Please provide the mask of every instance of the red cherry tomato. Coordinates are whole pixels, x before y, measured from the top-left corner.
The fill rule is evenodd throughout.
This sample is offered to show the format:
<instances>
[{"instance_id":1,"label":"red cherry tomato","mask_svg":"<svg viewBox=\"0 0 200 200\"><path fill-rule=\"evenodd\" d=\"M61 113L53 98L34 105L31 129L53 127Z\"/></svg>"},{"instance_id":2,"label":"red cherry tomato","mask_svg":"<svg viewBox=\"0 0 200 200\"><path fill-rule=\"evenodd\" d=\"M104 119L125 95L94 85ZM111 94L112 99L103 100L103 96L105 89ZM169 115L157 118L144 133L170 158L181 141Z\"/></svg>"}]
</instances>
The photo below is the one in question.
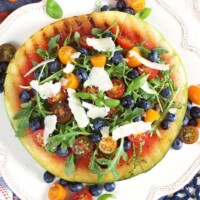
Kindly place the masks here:
<instances>
[{"instance_id":1,"label":"red cherry tomato","mask_svg":"<svg viewBox=\"0 0 200 200\"><path fill-rule=\"evenodd\" d=\"M88 45L86 41L87 38L93 38L93 36L91 35L83 35L85 36L80 36L79 42L81 46L87 49L91 49L89 50L93 49L93 47Z\"/></svg>"},{"instance_id":2,"label":"red cherry tomato","mask_svg":"<svg viewBox=\"0 0 200 200\"><path fill-rule=\"evenodd\" d=\"M81 136L76 139L75 140L74 145L73 143L72 149L73 153L77 156L83 156L87 154L92 151L92 150L94 146L94 145L89 138L90 137L85 136Z\"/></svg>"},{"instance_id":3,"label":"red cherry tomato","mask_svg":"<svg viewBox=\"0 0 200 200\"><path fill-rule=\"evenodd\" d=\"M143 65L142 65L138 67L138 70L140 74L146 73L145 74L149 75L148 78L148 79L152 79L153 78L157 75L159 71L157 69L153 69L145 66Z\"/></svg>"},{"instance_id":4,"label":"red cherry tomato","mask_svg":"<svg viewBox=\"0 0 200 200\"><path fill-rule=\"evenodd\" d=\"M134 41L124 36L120 35L119 35L116 40L117 44L121 46L122 48L129 49L133 47L135 43L134 42Z\"/></svg>"},{"instance_id":5,"label":"red cherry tomato","mask_svg":"<svg viewBox=\"0 0 200 200\"><path fill-rule=\"evenodd\" d=\"M133 135L128 136L128 138L130 141L131 142L137 144L146 140L149 134L149 132L144 132L146 133L131 134Z\"/></svg>"},{"instance_id":6,"label":"red cherry tomato","mask_svg":"<svg viewBox=\"0 0 200 200\"><path fill-rule=\"evenodd\" d=\"M53 104L51 108L51 112L53 112L57 117L57 119L58 123L62 123L60 124L68 122L72 116L72 113L67 103L65 102L58 102L60 103Z\"/></svg>"},{"instance_id":7,"label":"red cherry tomato","mask_svg":"<svg viewBox=\"0 0 200 200\"><path fill-rule=\"evenodd\" d=\"M32 132L32 137L35 144L41 147L43 146L44 142L44 129L40 129L38 130L33 133Z\"/></svg>"},{"instance_id":8,"label":"red cherry tomato","mask_svg":"<svg viewBox=\"0 0 200 200\"><path fill-rule=\"evenodd\" d=\"M112 81L113 84L113 88L105 92L107 93L105 94L109 95L107 96L113 99L117 99L122 97L124 93L125 89L125 85L123 81L119 79L115 78L113 78Z\"/></svg>"},{"instance_id":9,"label":"red cherry tomato","mask_svg":"<svg viewBox=\"0 0 200 200\"><path fill-rule=\"evenodd\" d=\"M61 101L65 101L67 99L68 95L65 91L60 91L56 96L49 98L48 97L48 101L50 104L54 104L57 103Z\"/></svg>"},{"instance_id":10,"label":"red cherry tomato","mask_svg":"<svg viewBox=\"0 0 200 200\"><path fill-rule=\"evenodd\" d=\"M75 193L72 197L72 200L92 200L92 196L90 192L89 191L85 189L85 190Z\"/></svg>"}]
</instances>

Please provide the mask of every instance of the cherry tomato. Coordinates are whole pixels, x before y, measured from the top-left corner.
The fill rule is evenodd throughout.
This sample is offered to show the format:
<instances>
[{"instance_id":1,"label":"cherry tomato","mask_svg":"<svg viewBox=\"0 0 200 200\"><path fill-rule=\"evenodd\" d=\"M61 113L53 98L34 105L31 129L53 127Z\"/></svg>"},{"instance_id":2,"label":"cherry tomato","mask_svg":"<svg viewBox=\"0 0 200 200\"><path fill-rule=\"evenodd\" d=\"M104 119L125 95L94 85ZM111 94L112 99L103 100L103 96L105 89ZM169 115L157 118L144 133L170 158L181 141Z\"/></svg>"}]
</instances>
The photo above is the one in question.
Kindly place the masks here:
<instances>
[{"instance_id":1,"label":"cherry tomato","mask_svg":"<svg viewBox=\"0 0 200 200\"><path fill-rule=\"evenodd\" d=\"M64 123L68 122L72 116L72 113L67 103L65 102L58 102L60 103L53 104L51 108L51 112L53 112L57 117L57 122L61 124Z\"/></svg>"},{"instance_id":2,"label":"cherry tomato","mask_svg":"<svg viewBox=\"0 0 200 200\"><path fill-rule=\"evenodd\" d=\"M144 141L148 138L149 134L149 132L145 132L143 133L133 134L129 136L128 135L128 139L133 143L136 143L137 144Z\"/></svg>"},{"instance_id":3,"label":"cherry tomato","mask_svg":"<svg viewBox=\"0 0 200 200\"><path fill-rule=\"evenodd\" d=\"M16 50L15 46L13 46L13 45L9 43L5 43L5 44L0 45L0 62L8 62L14 57Z\"/></svg>"},{"instance_id":4,"label":"cherry tomato","mask_svg":"<svg viewBox=\"0 0 200 200\"><path fill-rule=\"evenodd\" d=\"M67 88L77 89L79 85L79 81L77 76L73 73L68 73L70 74L64 74L64 76L63 76L66 80L66 85L62 85L62 88L65 90L69 89Z\"/></svg>"},{"instance_id":5,"label":"cherry tomato","mask_svg":"<svg viewBox=\"0 0 200 200\"><path fill-rule=\"evenodd\" d=\"M92 56L91 55L90 60L91 62L94 67L104 67L106 63L106 55L104 54L97 54Z\"/></svg>"},{"instance_id":6,"label":"cherry tomato","mask_svg":"<svg viewBox=\"0 0 200 200\"><path fill-rule=\"evenodd\" d=\"M141 65L141 63L136 57L132 56L129 56L132 54L129 52L134 51L140 55L141 55L141 53L138 47L135 46L129 51L128 52L125 57L126 57L127 61L126 61L128 66L131 67L136 67L140 65Z\"/></svg>"},{"instance_id":7,"label":"cherry tomato","mask_svg":"<svg viewBox=\"0 0 200 200\"><path fill-rule=\"evenodd\" d=\"M107 93L105 94L109 95L107 96L113 99L117 99L122 97L124 93L125 89L125 85L123 81L119 79L115 78L113 78L112 81L113 84L113 88L105 92Z\"/></svg>"},{"instance_id":8,"label":"cherry tomato","mask_svg":"<svg viewBox=\"0 0 200 200\"><path fill-rule=\"evenodd\" d=\"M147 122L153 122L159 119L160 117L159 111L158 113L157 111L153 109L150 109L146 111L145 114L144 121Z\"/></svg>"},{"instance_id":9,"label":"cherry tomato","mask_svg":"<svg viewBox=\"0 0 200 200\"><path fill-rule=\"evenodd\" d=\"M65 101L67 99L68 95L65 91L60 91L56 96L49 98L48 97L48 102L51 104L57 103L61 101Z\"/></svg>"},{"instance_id":10,"label":"cherry tomato","mask_svg":"<svg viewBox=\"0 0 200 200\"><path fill-rule=\"evenodd\" d=\"M75 193L72 197L72 200L92 200L92 196L90 192L89 191L85 189L85 190Z\"/></svg>"},{"instance_id":11,"label":"cherry tomato","mask_svg":"<svg viewBox=\"0 0 200 200\"><path fill-rule=\"evenodd\" d=\"M188 90L188 97L190 101L198 105L200 105L200 86L195 85L191 85Z\"/></svg>"},{"instance_id":12,"label":"cherry tomato","mask_svg":"<svg viewBox=\"0 0 200 200\"><path fill-rule=\"evenodd\" d=\"M80 36L79 42L81 46L87 49L91 49L89 50L93 49L93 47L88 45L86 41L87 38L93 38L93 36L91 35L83 35L85 36Z\"/></svg>"},{"instance_id":13,"label":"cherry tomato","mask_svg":"<svg viewBox=\"0 0 200 200\"><path fill-rule=\"evenodd\" d=\"M59 183L55 183L55 184L51 186L48 192L48 194L49 200L65 200L67 196L67 192L65 188L60 184Z\"/></svg>"},{"instance_id":14,"label":"cherry tomato","mask_svg":"<svg viewBox=\"0 0 200 200\"><path fill-rule=\"evenodd\" d=\"M110 154L114 152L116 150L117 146L117 141L113 140L111 135L110 137L109 135L109 137L102 138L99 143L98 146L101 152L105 153L106 154Z\"/></svg>"},{"instance_id":15,"label":"cherry tomato","mask_svg":"<svg viewBox=\"0 0 200 200\"><path fill-rule=\"evenodd\" d=\"M83 156L87 154L93 150L94 145L89 138L90 137L85 136L81 136L76 139L75 140L74 145L73 143L72 149L73 153L77 156Z\"/></svg>"},{"instance_id":16,"label":"cherry tomato","mask_svg":"<svg viewBox=\"0 0 200 200\"><path fill-rule=\"evenodd\" d=\"M146 4L145 0L130 0L129 3L130 1L130 6L133 10L137 12L143 9L144 9L144 8Z\"/></svg>"},{"instance_id":17,"label":"cherry tomato","mask_svg":"<svg viewBox=\"0 0 200 200\"><path fill-rule=\"evenodd\" d=\"M124 36L120 35L117 37L116 43L117 41L117 44L121 46L122 48L129 49L133 47L135 43L134 41Z\"/></svg>"},{"instance_id":18,"label":"cherry tomato","mask_svg":"<svg viewBox=\"0 0 200 200\"><path fill-rule=\"evenodd\" d=\"M44 142L44 129L40 129L36 131L32 134L32 137L35 144L41 147L43 146Z\"/></svg>"},{"instance_id":19,"label":"cherry tomato","mask_svg":"<svg viewBox=\"0 0 200 200\"><path fill-rule=\"evenodd\" d=\"M187 144L191 144L195 143L198 139L199 135L199 132L197 128L193 126L185 126L184 128L183 126L179 133L179 138L183 143Z\"/></svg>"},{"instance_id":20,"label":"cherry tomato","mask_svg":"<svg viewBox=\"0 0 200 200\"><path fill-rule=\"evenodd\" d=\"M158 73L159 71L157 69L153 69L145 66L146 65L142 65L138 67L138 70L139 74L143 74L144 73L148 75L148 79L150 79L155 78L155 77Z\"/></svg>"},{"instance_id":21,"label":"cherry tomato","mask_svg":"<svg viewBox=\"0 0 200 200\"><path fill-rule=\"evenodd\" d=\"M92 94L98 94L99 91L97 87L93 86L89 86L87 87L82 89L83 92L86 92Z\"/></svg>"},{"instance_id":22,"label":"cherry tomato","mask_svg":"<svg viewBox=\"0 0 200 200\"><path fill-rule=\"evenodd\" d=\"M70 46L62 46L58 51L58 56L61 62L61 63L66 64L69 62L72 63L73 61L73 59L71 57L76 51L77 50Z\"/></svg>"}]
</instances>

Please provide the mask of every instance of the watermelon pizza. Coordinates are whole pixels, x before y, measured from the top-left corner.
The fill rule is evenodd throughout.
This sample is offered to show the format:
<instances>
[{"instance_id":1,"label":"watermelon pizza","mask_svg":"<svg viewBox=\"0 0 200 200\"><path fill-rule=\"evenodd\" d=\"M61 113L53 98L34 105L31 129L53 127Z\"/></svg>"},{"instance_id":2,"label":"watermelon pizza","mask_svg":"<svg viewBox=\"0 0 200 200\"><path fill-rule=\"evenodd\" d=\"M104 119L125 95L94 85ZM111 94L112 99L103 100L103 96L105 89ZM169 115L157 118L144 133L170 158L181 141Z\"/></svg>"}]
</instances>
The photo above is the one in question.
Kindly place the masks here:
<instances>
[{"instance_id":1,"label":"watermelon pizza","mask_svg":"<svg viewBox=\"0 0 200 200\"><path fill-rule=\"evenodd\" d=\"M9 65L5 85L5 104L8 116L18 138L34 159L45 169L55 175L67 180L89 183L108 182L126 179L150 170L164 157L178 134L186 110L187 98L187 81L183 66L178 55L161 34L146 22L132 15L116 11L105 11L62 19L43 28L30 37L17 51L14 58Z\"/></svg>"}]
</instances>

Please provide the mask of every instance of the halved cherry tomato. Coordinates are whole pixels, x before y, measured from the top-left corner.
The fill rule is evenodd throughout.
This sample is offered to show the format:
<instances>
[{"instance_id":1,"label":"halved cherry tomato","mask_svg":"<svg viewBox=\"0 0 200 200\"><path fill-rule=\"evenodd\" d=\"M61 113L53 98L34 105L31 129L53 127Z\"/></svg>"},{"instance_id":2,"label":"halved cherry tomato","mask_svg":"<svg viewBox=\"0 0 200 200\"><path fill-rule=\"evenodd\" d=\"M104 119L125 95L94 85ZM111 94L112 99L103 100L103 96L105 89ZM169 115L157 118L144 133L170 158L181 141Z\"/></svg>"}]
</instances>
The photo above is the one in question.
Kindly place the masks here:
<instances>
[{"instance_id":1,"label":"halved cherry tomato","mask_svg":"<svg viewBox=\"0 0 200 200\"><path fill-rule=\"evenodd\" d=\"M93 49L93 47L88 45L86 41L87 38L93 38L93 36L91 35L83 35L85 36L80 36L79 42L81 46L87 49L91 49L89 50Z\"/></svg>"},{"instance_id":2,"label":"halved cherry tomato","mask_svg":"<svg viewBox=\"0 0 200 200\"><path fill-rule=\"evenodd\" d=\"M131 51L134 51L140 55L141 55L141 53L138 47L135 46L129 51L128 52L125 57L126 57L127 62L126 60L126 62L129 67L136 67L140 65L141 65L141 63L136 57L132 56L131 55Z\"/></svg>"},{"instance_id":3,"label":"halved cherry tomato","mask_svg":"<svg viewBox=\"0 0 200 200\"><path fill-rule=\"evenodd\" d=\"M65 101L67 99L68 95L65 91L60 91L56 96L49 98L48 97L48 102L51 104L57 103L61 101Z\"/></svg>"},{"instance_id":4,"label":"halved cherry tomato","mask_svg":"<svg viewBox=\"0 0 200 200\"><path fill-rule=\"evenodd\" d=\"M79 81L77 76L73 73L68 73L70 74L64 74L63 76L66 80L66 85L62 85L62 88L65 90L69 89L67 88L77 89L79 85Z\"/></svg>"},{"instance_id":5,"label":"halved cherry tomato","mask_svg":"<svg viewBox=\"0 0 200 200\"><path fill-rule=\"evenodd\" d=\"M94 67L104 67L106 63L106 55L104 54L97 54L92 56L91 55L90 60L91 62Z\"/></svg>"},{"instance_id":6,"label":"halved cherry tomato","mask_svg":"<svg viewBox=\"0 0 200 200\"><path fill-rule=\"evenodd\" d=\"M145 114L144 121L147 122L153 122L159 119L160 117L159 111L158 113L157 111L153 109L150 109L146 111Z\"/></svg>"},{"instance_id":7,"label":"halved cherry tomato","mask_svg":"<svg viewBox=\"0 0 200 200\"><path fill-rule=\"evenodd\" d=\"M49 200L65 200L67 196L67 192L65 188L60 184L59 183L55 183L55 184L51 186L48 192L48 194Z\"/></svg>"},{"instance_id":8,"label":"halved cherry tomato","mask_svg":"<svg viewBox=\"0 0 200 200\"><path fill-rule=\"evenodd\" d=\"M89 86L87 87L82 89L83 92L86 92L92 94L98 94L99 91L97 87L93 86Z\"/></svg>"},{"instance_id":9,"label":"halved cherry tomato","mask_svg":"<svg viewBox=\"0 0 200 200\"><path fill-rule=\"evenodd\" d=\"M128 1L130 2L130 6L135 12L136 10L136 12L141 10L144 9L146 3L145 0L132 0Z\"/></svg>"},{"instance_id":10,"label":"halved cherry tomato","mask_svg":"<svg viewBox=\"0 0 200 200\"><path fill-rule=\"evenodd\" d=\"M188 92L188 96L189 100L198 105L200 105L200 86L196 85L191 85L190 87L189 85Z\"/></svg>"},{"instance_id":11,"label":"halved cherry tomato","mask_svg":"<svg viewBox=\"0 0 200 200\"><path fill-rule=\"evenodd\" d=\"M139 143L144 141L148 138L149 134L149 132L145 132L143 133L133 134L129 136L128 135L128 140L129 138L130 142L138 144Z\"/></svg>"},{"instance_id":12,"label":"halved cherry tomato","mask_svg":"<svg viewBox=\"0 0 200 200\"><path fill-rule=\"evenodd\" d=\"M114 78L111 80L113 84L113 88L107 91L106 90L106 94L109 95L107 96L113 99L117 99L122 97L124 93L125 89L125 85L123 81L119 79L115 78Z\"/></svg>"},{"instance_id":13,"label":"halved cherry tomato","mask_svg":"<svg viewBox=\"0 0 200 200\"><path fill-rule=\"evenodd\" d=\"M76 139L75 140L74 145L73 143L72 149L73 153L77 156L83 156L87 154L93 150L94 145L91 141L89 137L85 136L81 136Z\"/></svg>"},{"instance_id":14,"label":"halved cherry tomato","mask_svg":"<svg viewBox=\"0 0 200 200\"><path fill-rule=\"evenodd\" d=\"M63 124L61 123L65 123L69 121L72 116L72 113L67 103L65 102L58 102L60 103L53 104L50 111L54 113L57 117L57 122Z\"/></svg>"},{"instance_id":15,"label":"halved cherry tomato","mask_svg":"<svg viewBox=\"0 0 200 200\"><path fill-rule=\"evenodd\" d=\"M72 197L72 200L92 200L92 196L90 192L89 191L85 189L86 190L83 190L74 194Z\"/></svg>"},{"instance_id":16,"label":"halved cherry tomato","mask_svg":"<svg viewBox=\"0 0 200 200\"><path fill-rule=\"evenodd\" d=\"M62 46L58 51L58 56L61 62L61 63L66 64L69 62L72 63L73 61L73 59L71 57L76 51L77 50L70 46Z\"/></svg>"},{"instance_id":17,"label":"halved cherry tomato","mask_svg":"<svg viewBox=\"0 0 200 200\"><path fill-rule=\"evenodd\" d=\"M110 154L114 152L116 150L117 146L117 141L113 140L111 135L110 137L109 135L109 137L102 138L99 143L98 146L101 152L105 153L106 154Z\"/></svg>"},{"instance_id":18,"label":"halved cherry tomato","mask_svg":"<svg viewBox=\"0 0 200 200\"><path fill-rule=\"evenodd\" d=\"M144 73L148 75L148 79L150 79L155 78L155 77L158 73L159 71L157 69L153 69L145 66L146 65L142 65L138 67L138 70L139 74L143 74Z\"/></svg>"},{"instance_id":19,"label":"halved cherry tomato","mask_svg":"<svg viewBox=\"0 0 200 200\"><path fill-rule=\"evenodd\" d=\"M179 133L179 136L178 136L181 141L186 144L191 144L195 143L198 139L199 135L199 132L197 128L193 126L185 126L184 128L183 126Z\"/></svg>"},{"instance_id":20,"label":"halved cherry tomato","mask_svg":"<svg viewBox=\"0 0 200 200\"><path fill-rule=\"evenodd\" d=\"M44 129L40 129L38 130L33 133L32 132L32 137L35 144L41 147L43 146L44 142Z\"/></svg>"},{"instance_id":21,"label":"halved cherry tomato","mask_svg":"<svg viewBox=\"0 0 200 200\"><path fill-rule=\"evenodd\" d=\"M116 40L117 44L121 46L122 48L129 49L133 47L135 43L134 41L124 36L120 35L119 35Z\"/></svg>"}]
</instances>

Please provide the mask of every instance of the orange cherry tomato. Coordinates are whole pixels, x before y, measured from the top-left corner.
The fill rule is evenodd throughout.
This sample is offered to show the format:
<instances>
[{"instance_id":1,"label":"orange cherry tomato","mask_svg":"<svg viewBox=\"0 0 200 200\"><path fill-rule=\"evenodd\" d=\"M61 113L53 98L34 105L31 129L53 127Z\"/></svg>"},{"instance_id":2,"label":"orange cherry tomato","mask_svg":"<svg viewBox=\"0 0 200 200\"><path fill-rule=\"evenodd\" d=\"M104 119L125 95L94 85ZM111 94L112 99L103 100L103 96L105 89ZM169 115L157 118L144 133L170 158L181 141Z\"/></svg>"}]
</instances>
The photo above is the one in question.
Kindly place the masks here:
<instances>
[{"instance_id":1,"label":"orange cherry tomato","mask_svg":"<svg viewBox=\"0 0 200 200\"><path fill-rule=\"evenodd\" d=\"M199 135L199 132L197 128L193 126L185 126L184 128L183 126L179 133L179 136L178 136L181 141L186 144L191 144L195 143L198 139Z\"/></svg>"},{"instance_id":2,"label":"orange cherry tomato","mask_svg":"<svg viewBox=\"0 0 200 200\"><path fill-rule=\"evenodd\" d=\"M140 65L141 65L141 63L136 57L132 56L130 56L130 51L134 51L140 55L141 55L141 53L138 47L137 48L136 46L132 48L126 55L126 57L127 61L126 61L128 66L131 67L136 67Z\"/></svg>"},{"instance_id":3,"label":"orange cherry tomato","mask_svg":"<svg viewBox=\"0 0 200 200\"><path fill-rule=\"evenodd\" d=\"M66 85L62 86L63 89L66 90L69 88L73 89L77 89L79 85L79 81L77 76L73 73L68 73L70 74L64 74L64 78L66 79Z\"/></svg>"},{"instance_id":4,"label":"orange cherry tomato","mask_svg":"<svg viewBox=\"0 0 200 200\"><path fill-rule=\"evenodd\" d=\"M129 3L130 1L130 6L133 10L137 12L142 10L142 8L143 10L146 4L146 1L144 0L130 0Z\"/></svg>"},{"instance_id":5,"label":"orange cherry tomato","mask_svg":"<svg viewBox=\"0 0 200 200\"><path fill-rule=\"evenodd\" d=\"M142 74L144 73L148 75L148 79L150 79L155 78L155 77L158 73L159 71L157 69L153 69L148 67L144 65L142 65L138 67L138 71L141 75Z\"/></svg>"},{"instance_id":6,"label":"orange cherry tomato","mask_svg":"<svg viewBox=\"0 0 200 200\"><path fill-rule=\"evenodd\" d=\"M130 140L130 142L137 144L144 141L148 138L149 134L149 132L145 132L143 133L133 134L129 136L128 135L128 139Z\"/></svg>"},{"instance_id":7,"label":"orange cherry tomato","mask_svg":"<svg viewBox=\"0 0 200 200\"><path fill-rule=\"evenodd\" d=\"M120 35L119 35L116 40L117 44L121 46L122 48L129 49L133 47L135 43L134 41L124 36Z\"/></svg>"},{"instance_id":8,"label":"orange cherry tomato","mask_svg":"<svg viewBox=\"0 0 200 200\"><path fill-rule=\"evenodd\" d=\"M60 184L59 183L55 183L55 184L51 186L48 192L48 194L49 200L65 200L67 196L67 192L65 188Z\"/></svg>"},{"instance_id":9,"label":"orange cherry tomato","mask_svg":"<svg viewBox=\"0 0 200 200\"><path fill-rule=\"evenodd\" d=\"M97 54L92 56L91 55L90 60L91 62L94 67L104 67L106 63L106 55L104 54Z\"/></svg>"},{"instance_id":10,"label":"orange cherry tomato","mask_svg":"<svg viewBox=\"0 0 200 200\"><path fill-rule=\"evenodd\" d=\"M33 133L32 132L32 137L35 144L41 147L43 146L44 142L44 129L40 129L38 130Z\"/></svg>"},{"instance_id":11,"label":"orange cherry tomato","mask_svg":"<svg viewBox=\"0 0 200 200\"><path fill-rule=\"evenodd\" d=\"M72 200L92 200L92 196L90 192L89 191L85 189L86 190L83 190L74 194L72 197Z\"/></svg>"},{"instance_id":12,"label":"orange cherry tomato","mask_svg":"<svg viewBox=\"0 0 200 200\"><path fill-rule=\"evenodd\" d=\"M157 111L153 109L150 109L146 111L145 114L144 121L147 122L153 122L159 119L160 117L159 111L158 113Z\"/></svg>"},{"instance_id":13,"label":"orange cherry tomato","mask_svg":"<svg viewBox=\"0 0 200 200\"><path fill-rule=\"evenodd\" d=\"M19 0L8 0L6 1L13 2L17 2Z\"/></svg>"},{"instance_id":14,"label":"orange cherry tomato","mask_svg":"<svg viewBox=\"0 0 200 200\"><path fill-rule=\"evenodd\" d=\"M65 91L60 91L56 96L49 98L48 97L48 102L51 104L57 103L61 101L65 101L67 99L68 95Z\"/></svg>"},{"instance_id":15,"label":"orange cherry tomato","mask_svg":"<svg viewBox=\"0 0 200 200\"><path fill-rule=\"evenodd\" d=\"M198 105L200 105L200 86L195 85L191 85L190 87L189 85L188 92L188 97L190 101Z\"/></svg>"},{"instance_id":16,"label":"orange cherry tomato","mask_svg":"<svg viewBox=\"0 0 200 200\"><path fill-rule=\"evenodd\" d=\"M105 153L106 154L110 154L114 152L116 150L117 146L117 141L113 140L111 135L110 137L109 135L109 137L102 138L99 143L98 146L101 152Z\"/></svg>"},{"instance_id":17,"label":"orange cherry tomato","mask_svg":"<svg viewBox=\"0 0 200 200\"><path fill-rule=\"evenodd\" d=\"M58 56L61 62L61 63L66 64L69 62L72 63L73 61L73 59L71 57L76 51L77 50L70 46L62 46L58 51Z\"/></svg>"}]
</instances>

